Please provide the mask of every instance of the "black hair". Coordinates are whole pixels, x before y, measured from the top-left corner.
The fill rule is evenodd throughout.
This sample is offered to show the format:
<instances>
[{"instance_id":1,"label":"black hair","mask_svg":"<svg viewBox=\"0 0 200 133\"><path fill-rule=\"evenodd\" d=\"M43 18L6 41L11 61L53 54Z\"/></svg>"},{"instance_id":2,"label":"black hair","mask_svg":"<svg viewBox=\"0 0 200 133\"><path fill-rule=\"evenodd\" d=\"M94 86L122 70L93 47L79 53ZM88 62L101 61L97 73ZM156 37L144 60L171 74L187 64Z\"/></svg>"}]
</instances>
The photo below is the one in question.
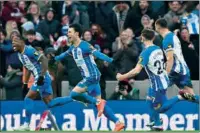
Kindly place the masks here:
<instances>
[{"instance_id":1,"label":"black hair","mask_svg":"<svg viewBox=\"0 0 200 133\"><path fill-rule=\"evenodd\" d=\"M26 31L26 35L36 35L36 34L35 30L31 29L31 30Z\"/></svg>"},{"instance_id":2,"label":"black hair","mask_svg":"<svg viewBox=\"0 0 200 133\"><path fill-rule=\"evenodd\" d=\"M185 10L187 13L191 13L196 7L196 5L193 1L189 2L191 1L187 2Z\"/></svg>"},{"instance_id":3,"label":"black hair","mask_svg":"<svg viewBox=\"0 0 200 133\"><path fill-rule=\"evenodd\" d=\"M158 25L162 28L168 28L168 25L166 19L162 18L158 19L157 19L155 23L157 24L155 25Z\"/></svg>"},{"instance_id":4,"label":"black hair","mask_svg":"<svg viewBox=\"0 0 200 133\"><path fill-rule=\"evenodd\" d=\"M82 33L82 29L81 25L77 24L72 24L68 27L71 28L73 28L75 32L78 32L79 33L79 37L81 37Z\"/></svg>"},{"instance_id":5,"label":"black hair","mask_svg":"<svg viewBox=\"0 0 200 133\"><path fill-rule=\"evenodd\" d=\"M149 29L145 29L143 30L141 35L147 40L153 40L155 37L155 32L153 30Z\"/></svg>"}]
</instances>

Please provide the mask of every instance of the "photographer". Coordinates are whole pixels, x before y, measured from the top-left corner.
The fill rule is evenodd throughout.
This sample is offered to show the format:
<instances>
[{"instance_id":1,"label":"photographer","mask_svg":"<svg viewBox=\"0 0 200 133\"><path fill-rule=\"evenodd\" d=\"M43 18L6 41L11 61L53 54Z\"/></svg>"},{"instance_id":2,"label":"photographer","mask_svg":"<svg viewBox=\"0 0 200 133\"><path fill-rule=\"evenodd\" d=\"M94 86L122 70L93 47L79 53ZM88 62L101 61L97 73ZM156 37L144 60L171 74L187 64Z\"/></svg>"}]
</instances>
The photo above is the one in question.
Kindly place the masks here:
<instances>
[{"instance_id":1,"label":"photographer","mask_svg":"<svg viewBox=\"0 0 200 133\"><path fill-rule=\"evenodd\" d=\"M128 100L139 99L139 90L135 88L132 88L132 87L129 82L128 80L123 80L125 81L120 81L117 86L116 85L115 91L111 96L109 99L112 100Z\"/></svg>"}]
</instances>

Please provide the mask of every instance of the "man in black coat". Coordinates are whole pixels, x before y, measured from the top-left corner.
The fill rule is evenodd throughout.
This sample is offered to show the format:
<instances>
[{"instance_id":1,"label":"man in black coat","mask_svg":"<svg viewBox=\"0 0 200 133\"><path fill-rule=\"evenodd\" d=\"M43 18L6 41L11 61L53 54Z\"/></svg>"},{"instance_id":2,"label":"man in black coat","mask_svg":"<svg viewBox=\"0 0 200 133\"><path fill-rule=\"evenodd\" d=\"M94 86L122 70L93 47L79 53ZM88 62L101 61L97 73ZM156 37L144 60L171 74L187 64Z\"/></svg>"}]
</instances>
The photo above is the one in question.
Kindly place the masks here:
<instances>
[{"instance_id":1,"label":"man in black coat","mask_svg":"<svg viewBox=\"0 0 200 133\"><path fill-rule=\"evenodd\" d=\"M55 18L54 20L54 11L51 7L50 9L48 9L45 16L45 20L41 21L39 24L37 29L35 30L38 32L43 36L44 40L44 45L47 46L50 44L50 36L52 36L56 41L59 36L60 30L61 24L60 26L59 20L58 22Z\"/></svg>"}]
</instances>

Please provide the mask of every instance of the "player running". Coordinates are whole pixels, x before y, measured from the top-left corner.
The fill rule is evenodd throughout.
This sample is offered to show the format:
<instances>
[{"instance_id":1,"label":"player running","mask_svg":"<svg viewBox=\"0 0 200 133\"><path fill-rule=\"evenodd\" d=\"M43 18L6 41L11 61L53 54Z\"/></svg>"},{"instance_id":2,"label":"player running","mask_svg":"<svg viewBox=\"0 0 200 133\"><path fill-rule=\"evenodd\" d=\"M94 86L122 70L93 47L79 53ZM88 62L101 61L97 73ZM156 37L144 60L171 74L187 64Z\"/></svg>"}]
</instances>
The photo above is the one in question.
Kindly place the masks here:
<instances>
[{"instance_id":1,"label":"player running","mask_svg":"<svg viewBox=\"0 0 200 133\"><path fill-rule=\"evenodd\" d=\"M169 83L169 79L167 73L165 69L164 54L161 49L157 46L153 44L153 41L155 37L155 31L148 29L144 29L141 34L142 38L142 42L143 42L145 46L145 50L140 54L139 60L135 68L125 74L122 74L118 73L116 77L119 81L132 77L137 76L135 75L139 74L143 67L144 67L149 77L151 83L151 87L148 90L147 99L147 103L150 110L150 121L155 123L152 125L152 129L162 131L163 129L162 124L159 117L159 113L162 113L166 111L172 107L175 103L181 100L183 100L183 98L180 94L176 96L171 99L167 100L166 93Z\"/></svg>"},{"instance_id":2,"label":"player running","mask_svg":"<svg viewBox=\"0 0 200 133\"><path fill-rule=\"evenodd\" d=\"M166 55L167 61L167 65L166 69L170 79L170 85L176 84L179 89L180 89L179 94L194 101L194 102L199 103L199 95L195 95L190 77L190 71L185 61L183 56L180 42L177 36L173 33L169 31L166 20L161 18L162 19L158 19L155 24L156 30L163 38L162 47ZM190 97L192 95L185 95L184 91L188 92L193 95Z\"/></svg>"},{"instance_id":3,"label":"player running","mask_svg":"<svg viewBox=\"0 0 200 133\"><path fill-rule=\"evenodd\" d=\"M56 106L62 105L66 103L74 101L70 98L66 97L57 98L53 99L53 93L51 85L51 79L49 74L47 70L48 68L48 61L45 56L37 51L32 47L30 46L26 46L24 41L23 40L20 35L17 35L13 37L13 38L12 44L14 51L18 51L18 56L23 65L27 71L26 75L25 76L25 81L23 87L23 89L27 89L27 83L31 74L32 73L34 77L34 83L27 94L24 100L26 113L25 124L19 127L19 129L15 129L21 131L30 130L29 123L30 125L30 120L33 108L34 108L34 101L33 101L36 97L38 92L38 90L40 94L43 101L44 101L48 108L52 108Z\"/></svg>"},{"instance_id":4,"label":"player running","mask_svg":"<svg viewBox=\"0 0 200 133\"><path fill-rule=\"evenodd\" d=\"M110 63L114 60L103 54L97 50L91 45L85 41L81 40L80 38L82 34L81 28L80 25L76 24L72 24L69 28L68 33L68 38L71 44L72 44L69 49L65 52L54 58L51 62L63 60L66 56L73 56L74 59L79 69L80 69L83 80L78 83L75 87L70 93L70 97L75 100L80 101L87 103L93 104L97 106L98 113L98 117L99 117L103 114L109 119L112 121L116 123L114 131L119 131L123 129L124 128L124 124L120 122L118 118L114 115L113 111L106 105L106 101L102 99L101 98L101 89L99 83L101 74L97 67L93 56L94 56Z\"/></svg>"}]
</instances>

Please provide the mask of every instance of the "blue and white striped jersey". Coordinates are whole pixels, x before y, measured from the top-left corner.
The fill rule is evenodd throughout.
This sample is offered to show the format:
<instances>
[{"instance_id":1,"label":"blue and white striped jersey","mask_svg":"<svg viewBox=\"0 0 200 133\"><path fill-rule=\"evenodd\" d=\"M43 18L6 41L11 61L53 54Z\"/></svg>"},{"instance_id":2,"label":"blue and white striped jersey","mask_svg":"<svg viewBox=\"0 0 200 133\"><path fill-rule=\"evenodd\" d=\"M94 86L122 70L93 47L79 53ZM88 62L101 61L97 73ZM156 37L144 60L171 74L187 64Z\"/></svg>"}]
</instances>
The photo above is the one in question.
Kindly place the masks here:
<instances>
[{"instance_id":1,"label":"blue and white striped jersey","mask_svg":"<svg viewBox=\"0 0 200 133\"><path fill-rule=\"evenodd\" d=\"M191 13L187 15L185 14L181 19L181 23L187 26L188 29L190 34L199 34L199 18L196 14L192 13Z\"/></svg>"},{"instance_id":2,"label":"blue and white striped jersey","mask_svg":"<svg viewBox=\"0 0 200 133\"><path fill-rule=\"evenodd\" d=\"M167 88L169 85L169 79L167 73L165 69L164 55L162 51L158 46L154 45L152 45L143 50L139 57L139 61L138 63L144 67L149 77L151 84L151 88L155 90L155 91L160 90L167 89Z\"/></svg>"},{"instance_id":3,"label":"blue and white striped jersey","mask_svg":"<svg viewBox=\"0 0 200 133\"><path fill-rule=\"evenodd\" d=\"M85 41L81 41L80 45L77 47L76 47L72 45L66 52L67 54L72 55L77 65L81 72L81 75L84 77L82 78L96 77L96 78L100 76L101 74L97 67L96 62L95 64L93 53L96 49L93 48L89 43Z\"/></svg>"},{"instance_id":4,"label":"blue and white striped jersey","mask_svg":"<svg viewBox=\"0 0 200 133\"><path fill-rule=\"evenodd\" d=\"M38 76L39 77L41 73L41 65L39 61L38 61L42 55L31 46L25 46L24 51L22 53L18 53L18 56L24 67L30 71L33 75L35 80L37 80Z\"/></svg>"},{"instance_id":5,"label":"blue and white striped jersey","mask_svg":"<svg viewBox=\"0 0 200 133\"><path fill-rule=\"evenodd\" d=\"M174 33L171 32L167 34L164 38L162 43L162 47L165 53L171 50L175 51L174 52L174 63L172 68L172 72L176 72L184 75L186 75L188 71L189 73L189 69L184 59L182 52L180 40L178 38Z\"/></svg>"}]
</instances>

